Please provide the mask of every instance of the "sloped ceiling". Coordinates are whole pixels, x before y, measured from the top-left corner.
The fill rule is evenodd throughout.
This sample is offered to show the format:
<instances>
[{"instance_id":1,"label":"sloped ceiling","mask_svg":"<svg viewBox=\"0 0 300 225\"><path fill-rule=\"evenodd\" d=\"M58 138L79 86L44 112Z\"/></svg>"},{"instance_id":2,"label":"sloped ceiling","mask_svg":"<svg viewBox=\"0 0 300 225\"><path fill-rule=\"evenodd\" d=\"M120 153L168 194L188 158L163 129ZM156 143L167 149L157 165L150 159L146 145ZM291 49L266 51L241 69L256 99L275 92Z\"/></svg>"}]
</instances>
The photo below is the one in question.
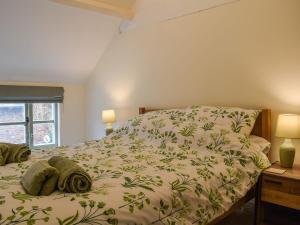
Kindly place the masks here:
<instances>
[{"instance_id":1,"label":"sloped ceiling","mask_svg":"<svg viewBox=\"0 0 300 225\"><path fill-rule=\"evenodd\" d=\"M49 82L56 82L79 83L84 81L92 72L100 57L114 35L118 30L121 19L114 17L104 15L96 12L80 9L59 4L46 0L0 0L0 80L5 81Z\"/></svg>"},{"instance_id":2,"label":"sloped ceiling","mask_svg":"<svg viewBox=\"0 0 300 225\"><path fill-rule=\"evenodd\" d=\"M119 30L128 31L128 30L197 12L206 9L232 2L236 2L240 0L127 0L100 0L106 2L124 7L132 7L136 1L138 3L135 7L136 15L132 21L123 22L121 26L122 19L102 14L97 12L56 3L55 0L0 0L0 81L52 82L73 83L82 83L91 75L99 60L112 39Z\"/></svg>"},{"instance_id":3,"label":"sloped ceiling","mask_svg":"<svg viewBox=\"0 0 300 225\"><path fill-rule=\"evenodd\" d=\"M195 13L214 8L220 6L240 1L241 0L137 0L135 7L136 14L132 20L123 21L120 28L121 32L125 32L131 29L137 28L143 26L149 25L176 18Z\"/></svg>"},{"instance_id":4,"label":"sloped ceiling","mask_svg":"<svg viewBox=\"0 0 300 225\"><path fill-rule=\"evenodd\" d=\"M111 4L119 5L126 8L131 8L133 4L134 4L136 0L100 0Z\"/></svg>"},{"instance_id":5,"label":"sloped ceiling","mask_svg":"<svg viewBox=\"0 0 300 225\"><path fill-rule=\"evenodd\" d=\"M84 9L91 10L109 15L114 16L120 17L124 19L132 19L134 16L134 8L136 0L51 0L49 1L54 1L61 4L65 4L66 5Z\"/></svg>"}]
</instances>

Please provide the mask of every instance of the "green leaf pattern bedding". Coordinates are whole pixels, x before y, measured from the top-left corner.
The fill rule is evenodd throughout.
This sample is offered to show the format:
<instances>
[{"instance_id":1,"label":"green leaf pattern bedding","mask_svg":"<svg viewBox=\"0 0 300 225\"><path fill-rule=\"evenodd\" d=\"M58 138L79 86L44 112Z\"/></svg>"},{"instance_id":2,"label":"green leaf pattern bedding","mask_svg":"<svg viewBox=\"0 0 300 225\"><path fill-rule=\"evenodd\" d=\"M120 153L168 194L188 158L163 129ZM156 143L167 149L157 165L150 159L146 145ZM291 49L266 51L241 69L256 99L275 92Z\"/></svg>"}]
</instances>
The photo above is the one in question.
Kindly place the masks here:
<instances>
[{"instance_id":1,"label":"green leaf pattern bedding","mask_svg":"<svg viewBox=\"0 0 300 225\"><path fill-rule=\"evenodd\" d=\"M0 224L59 224L63 225L80 224L122 224L126 225L143 224L165 225L188 224L206 224L222 214L244 195L255 184L262 169L270 165L266 156L258 146L248 138L259 111L243 110L234 108L212 107L199 106L180 110L167 110L153 112L138 116L131 120L108 136L100 140L86 142L75 146L60 147L48 150L33 151L30 161L17 164L9 164L0 168ZM58 191L49 196L31 196L26 194L19 182L21 176L30 166L35 161L48 159L54 155L65 156L75 161L80 165L92 176L93 182L92 190L88 193L80 194L63 193Z\"/></svg>"}]
</instances>

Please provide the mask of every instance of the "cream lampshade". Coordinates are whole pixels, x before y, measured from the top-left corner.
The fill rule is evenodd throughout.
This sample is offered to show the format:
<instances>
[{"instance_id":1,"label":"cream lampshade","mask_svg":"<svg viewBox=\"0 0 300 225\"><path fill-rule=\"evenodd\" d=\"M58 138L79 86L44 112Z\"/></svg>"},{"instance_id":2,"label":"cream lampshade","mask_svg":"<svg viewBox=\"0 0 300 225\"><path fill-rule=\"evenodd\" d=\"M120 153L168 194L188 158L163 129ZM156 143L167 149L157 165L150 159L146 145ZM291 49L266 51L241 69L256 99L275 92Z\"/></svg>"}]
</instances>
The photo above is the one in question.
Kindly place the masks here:
<instances>
[{"instance_id":1,"label":"cream lampshade","mask_svg":"<svg viewBox=\"0 0 300 225\"><path fill-rule=\"evenodd\" d=\"M102 120L104 124L105 122L106 126L106 135L109 135L113 130L112 124L116 122L116 118L115 111L113 110L103 110L102 113Z\"/></svg>"},{"instance_id":2,"label":"cream lampshade","mask_svg":"<svg viewBox=\"0 0 300 225\"><path fill-rule=\"evenodd\" d=\"M284 142L283 143L280 147L280 162L281 166L286 167L292 167L294 162L295 152L295 148L293 144L291 139L293 139L300 138L300 116L295 114L282 114L278 116L276 131L275 135L278 137L285 138Z\"/></svg>"}]
</instances>

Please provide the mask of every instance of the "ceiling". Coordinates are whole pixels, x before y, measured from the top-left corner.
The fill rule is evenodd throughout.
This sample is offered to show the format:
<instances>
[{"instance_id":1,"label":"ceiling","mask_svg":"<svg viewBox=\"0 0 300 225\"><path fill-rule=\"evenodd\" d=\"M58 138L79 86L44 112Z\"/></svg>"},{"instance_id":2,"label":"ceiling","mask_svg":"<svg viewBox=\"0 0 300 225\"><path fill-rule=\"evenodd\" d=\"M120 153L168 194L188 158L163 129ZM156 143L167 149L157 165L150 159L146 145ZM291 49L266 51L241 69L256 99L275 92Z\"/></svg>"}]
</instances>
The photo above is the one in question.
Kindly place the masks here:
<instances>
[{"instance_id":1,"label":"ceiling","mask_svg":"<svg viewBox=\"0 0 300 225\"><path fill-rule=\"evenodd\" d=\"M99 13L67 6L46 0L0 0L0 80L6 81L47 82L81 83L90 75L102 54L118 30L121 19L116 17L107 16Z\"/></svg>"},{"instance_id":2,"label":"ceiling","mask_svg":"<svg viewBox=\"0 0 300 225\"><path fill-rule=\"evenodd\" d=\"M120 17L124 19L132 19L134 16L134 11L136 0L50 0L48 1L53 1L58 3L67 5L88 10L92 10L95 11L109 15Z\"/></svg>"},{"instance_id":3,"label":"ceiling","mask_svg":"<svg viewBox=\"0 0 300 225\"><path fill-rule=\"evenodd\" d=\"M163 21L170 20L184 16L214 8L220 6L225 6L225 5L240 1L241 0L137 0L135 7L135 15L133 19L129 21L130 20L123 21L120 28L121 32L125 32L131 29L135 29L144 26L159 23Z\"/></svg>"},{"instance_id":4,"label":"ceiling","mask_svg":"<svg viewBox=\"0 0 300 225\"><path fill-rule=\"evenodd\" d=\"M240 0L117 0L0 0L0 81L52 82L55 83L83 83L93 71L104 52L113 38L120 30L125 31L135 28L179 17L232 2L236 2ZM75 7L63 4L73 2L79 2L90 5L98 5L108 6L108 10L102 11L111 15L110 11L123 9L133 9L135 12L135 16L131 21L127 20L122 22L121 17L115 16L111 16L81 7Z\"/></svg>"},{"instance_id":5,"label":"ceiling","mask_svg":"<svg viewBox=\"0 0 300 225\"><path fill-rule=\"evenodd\" d=\"M136 0L102 0L100 1L104 2L114 5L118 5L125 8L130 8L134 5Z\"/></svg>"}]
</instances>

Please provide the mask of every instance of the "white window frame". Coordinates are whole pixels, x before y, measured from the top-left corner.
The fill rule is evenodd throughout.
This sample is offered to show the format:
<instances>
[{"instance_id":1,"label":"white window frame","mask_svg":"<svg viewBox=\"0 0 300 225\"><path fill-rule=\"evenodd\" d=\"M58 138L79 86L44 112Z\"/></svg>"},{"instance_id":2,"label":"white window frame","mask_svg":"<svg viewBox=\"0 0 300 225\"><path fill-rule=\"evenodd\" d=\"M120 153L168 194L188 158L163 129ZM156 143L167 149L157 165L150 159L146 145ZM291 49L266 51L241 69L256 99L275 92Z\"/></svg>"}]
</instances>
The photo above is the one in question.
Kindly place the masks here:
<instances>
[{"instance_id":1,"label":"white window frame","mask_svg":"<svg viewBox=\"0 0 300 225\"><path fill-rule=\"evenodd\" d=\"M25 127L25 137L26 143L29 147L34 148L46 148L57 147L59 143L59 117L58 119L59 110L58 103L50 103L54 105L53 110L54 119L53 120L33 121L33 105L31 105L35 103L24 103L25 107L25 121L23 122L18 122L0 123L0 126L19 125L24 125ZM55 130L54 128L55 136L55 142L54 144L44 145L34 145L33 140L33 125L36 124L43 124L45 123L50 123L54 124Z\"/></svg>"}]
</instances>

